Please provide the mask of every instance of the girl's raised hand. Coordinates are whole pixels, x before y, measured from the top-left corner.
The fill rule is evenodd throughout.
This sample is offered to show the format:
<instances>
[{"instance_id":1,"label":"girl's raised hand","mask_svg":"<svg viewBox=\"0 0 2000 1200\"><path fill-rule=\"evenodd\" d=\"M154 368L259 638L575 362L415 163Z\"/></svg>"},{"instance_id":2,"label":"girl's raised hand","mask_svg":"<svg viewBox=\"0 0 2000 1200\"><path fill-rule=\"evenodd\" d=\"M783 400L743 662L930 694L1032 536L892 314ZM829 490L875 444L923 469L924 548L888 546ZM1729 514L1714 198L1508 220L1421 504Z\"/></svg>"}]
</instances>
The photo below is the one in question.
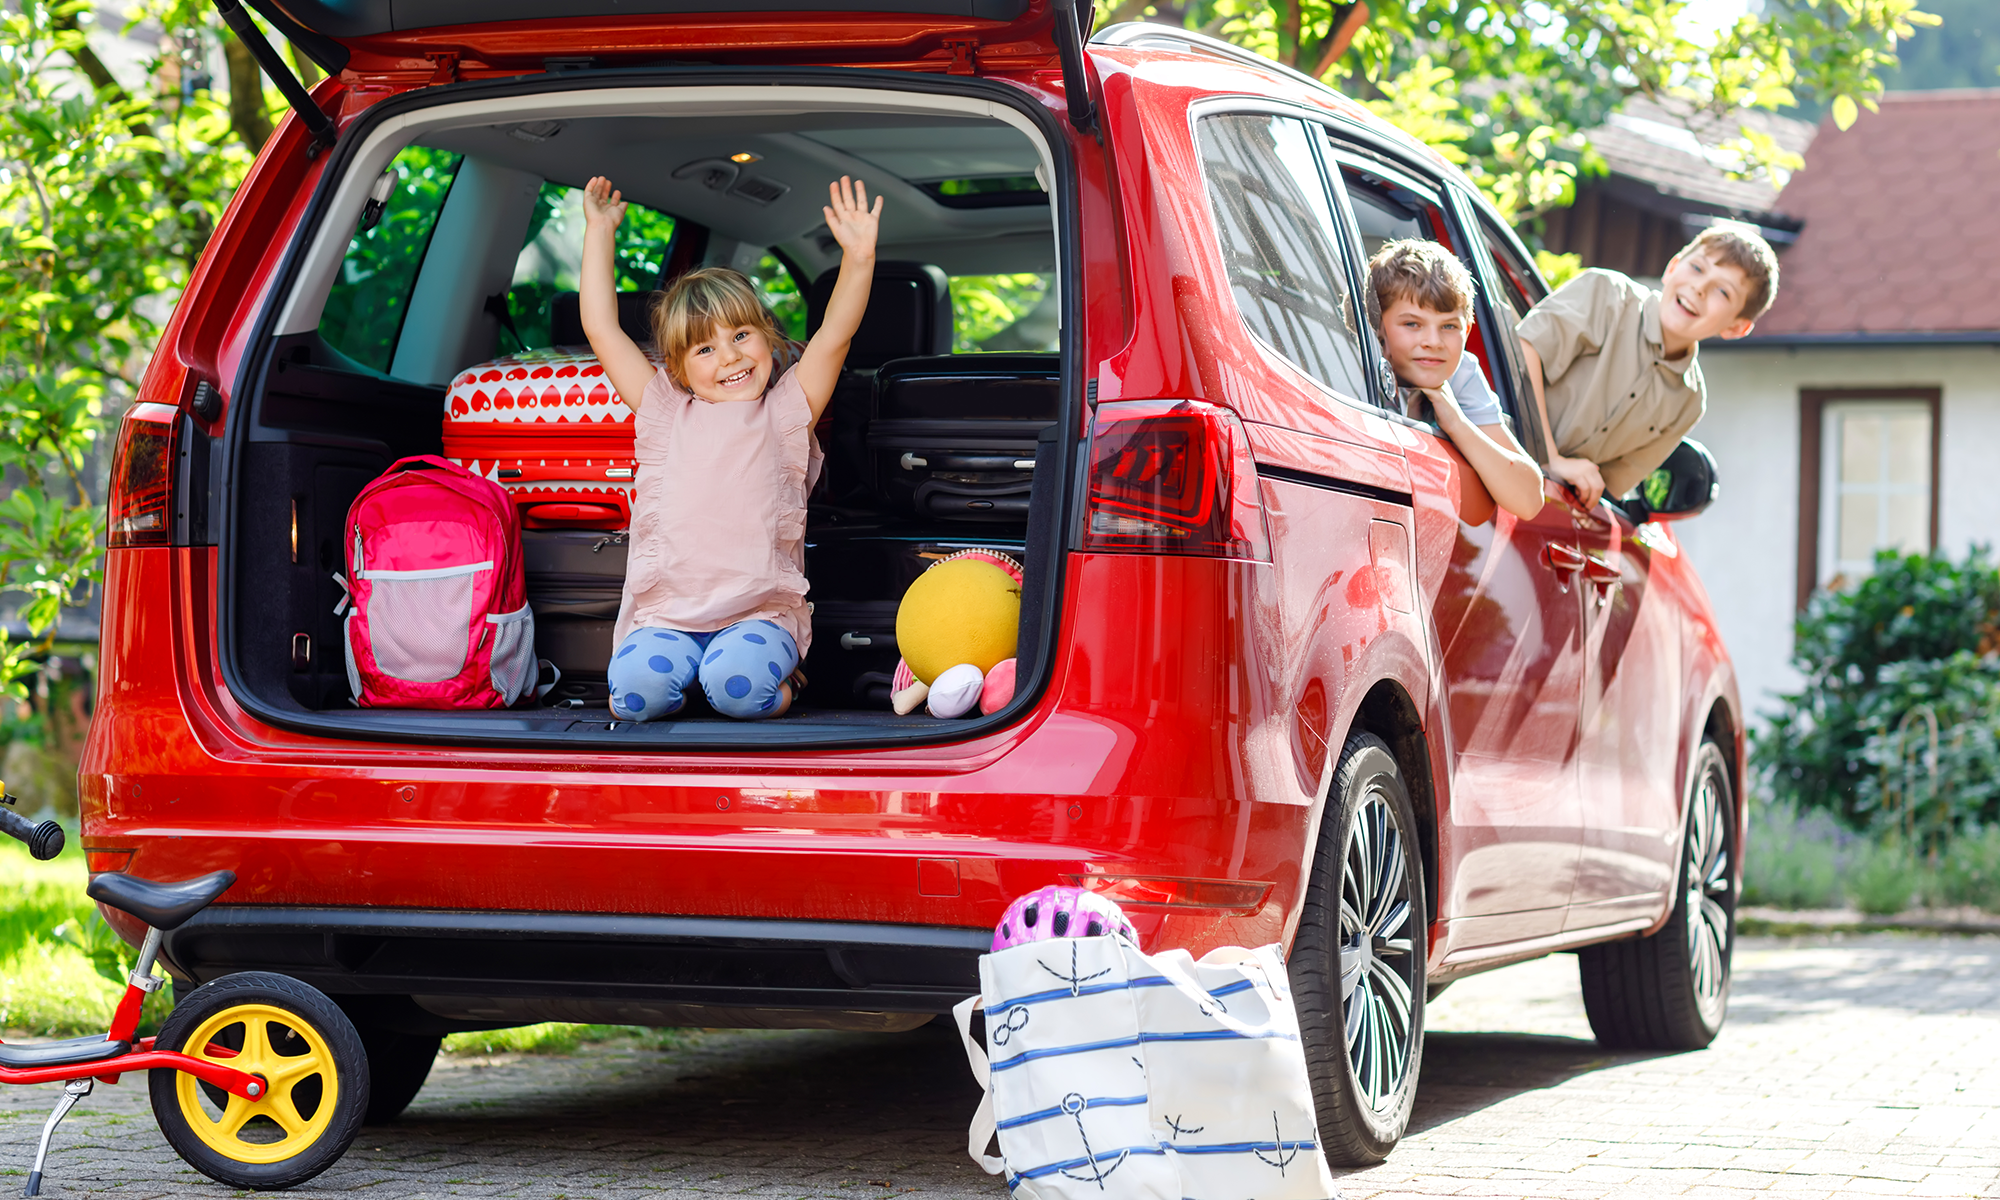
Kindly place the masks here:
<instances>
[{"instance_id":1,"label":"girl's raised hand","mask_svg":"<svg viewBox=\"0 0 2000 1200\"><path fill-rule=\"evenodd\" d=\"M591 179L583 190L583 204L587 226L603 228L607 232L616 229L621 222L627 207L620 192L614 190L609 180L600 176Z\"/></svg>"},{"instance_id":2,"label":"girl's raised hand","mask_svg":"<svg viewBox=\"0 0 2000 1200\"><path fill-rule=\"evenodd\" d=\"M874 258L883 198L878 195L870 209L864 182L843 176L837 183L829 183L830 205L822 209L829 229L847 256L870 259Z\"/></svg>"}]
</instances>

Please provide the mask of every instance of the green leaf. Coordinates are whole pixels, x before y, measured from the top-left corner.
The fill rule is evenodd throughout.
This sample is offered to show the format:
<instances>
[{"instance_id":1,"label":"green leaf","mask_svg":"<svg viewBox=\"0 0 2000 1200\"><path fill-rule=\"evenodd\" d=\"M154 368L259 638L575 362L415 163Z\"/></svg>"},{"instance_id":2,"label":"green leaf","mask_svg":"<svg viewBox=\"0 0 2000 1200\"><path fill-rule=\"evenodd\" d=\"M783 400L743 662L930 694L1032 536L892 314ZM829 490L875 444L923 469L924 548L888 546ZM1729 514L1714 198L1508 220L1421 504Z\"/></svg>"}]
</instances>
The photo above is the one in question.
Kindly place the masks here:
<instances>
[{"instance_id":1,"label":"green leaf","mask_svg":"<svg viewBox=\"0 0 2000 1200\"><path fill-rule=\"evenodd\" d=\"M1852 96L1844 94L1835 97L1830 107L1831 114L1837 128L1842 131L1851 128L1858 118L1858 108L1855 100Z\"/></svg>"}]
</instances>

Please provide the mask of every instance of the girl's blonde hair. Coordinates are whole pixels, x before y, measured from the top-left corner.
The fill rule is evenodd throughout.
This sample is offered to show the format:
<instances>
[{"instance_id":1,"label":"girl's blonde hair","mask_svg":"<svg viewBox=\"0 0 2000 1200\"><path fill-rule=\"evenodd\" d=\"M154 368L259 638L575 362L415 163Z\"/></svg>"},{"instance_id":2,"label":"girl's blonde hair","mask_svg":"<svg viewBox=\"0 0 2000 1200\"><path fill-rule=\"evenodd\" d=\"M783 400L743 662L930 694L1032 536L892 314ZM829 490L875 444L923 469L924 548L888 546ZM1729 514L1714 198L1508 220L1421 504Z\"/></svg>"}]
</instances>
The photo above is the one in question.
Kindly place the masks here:
<instances>
[{"instance_id":1,"label":"girl's blonde hair","mask_svg":"<svg viewBox=\"0 0 2000 1200\"><path fill-rule=\"evenodd\" d=\"M786 339L751 281L741 273L727 267L705 267L681 274L655 302L649 315L656 345L661 352L667 372L677 386L687 387L682 368L688 351L718 329L730 330L746 325L763 331L775 354L781 352Z\"/></svg>"}]
</instances>

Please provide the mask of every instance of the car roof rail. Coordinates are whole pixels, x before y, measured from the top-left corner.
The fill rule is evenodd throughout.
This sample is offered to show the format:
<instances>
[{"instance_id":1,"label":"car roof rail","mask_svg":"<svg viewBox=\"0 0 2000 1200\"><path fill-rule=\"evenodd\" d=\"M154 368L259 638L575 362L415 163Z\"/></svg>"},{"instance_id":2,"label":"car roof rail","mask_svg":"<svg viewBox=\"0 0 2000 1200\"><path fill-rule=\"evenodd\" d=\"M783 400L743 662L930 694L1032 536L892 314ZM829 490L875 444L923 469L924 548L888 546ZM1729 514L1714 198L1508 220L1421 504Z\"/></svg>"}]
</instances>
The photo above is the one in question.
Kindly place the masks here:
<instances>
[{"instance_id":1,"label":"car roof rail","mask_svg":"<svg viewBox=\"0 0 2000 1200\"><path fill-rule=\"evenodd\" d=\"M1274 71L1321 91L1341 95L1335 89L1303 72L1245 48L1204 34L1165 24L1143 21L1126 21L1107 26L1090 38L1090 44L1123 47L1175 49L1211 54L1243 64Z\"/></svg>"}]
</instances>

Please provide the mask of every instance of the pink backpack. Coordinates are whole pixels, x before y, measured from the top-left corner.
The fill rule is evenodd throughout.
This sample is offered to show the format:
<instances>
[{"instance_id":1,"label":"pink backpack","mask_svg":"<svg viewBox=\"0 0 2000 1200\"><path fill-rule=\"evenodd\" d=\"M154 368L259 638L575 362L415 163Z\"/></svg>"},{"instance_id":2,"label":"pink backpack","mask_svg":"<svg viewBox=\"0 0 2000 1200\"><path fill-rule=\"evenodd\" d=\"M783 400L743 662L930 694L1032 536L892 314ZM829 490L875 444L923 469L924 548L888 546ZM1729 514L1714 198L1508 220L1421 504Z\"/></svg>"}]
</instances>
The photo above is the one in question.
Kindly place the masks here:
<instances>
[{"instance_id":1,"label":"pink backpack","mask_svg":"<svg viewBox=\"0 0 2000 1200\"><path fill-rule=\"evenodd\" d=\"M343 536L353 578L336 577L349 594L337 612L352 604L344 625L347 673L356 703L363 707L443 708L503 708L532 692L537 678L533 617L526 600L516 511L502 487L438 457L426 455L401 459L363 489L349 510Z\"/></svg>"}]
</instances>

